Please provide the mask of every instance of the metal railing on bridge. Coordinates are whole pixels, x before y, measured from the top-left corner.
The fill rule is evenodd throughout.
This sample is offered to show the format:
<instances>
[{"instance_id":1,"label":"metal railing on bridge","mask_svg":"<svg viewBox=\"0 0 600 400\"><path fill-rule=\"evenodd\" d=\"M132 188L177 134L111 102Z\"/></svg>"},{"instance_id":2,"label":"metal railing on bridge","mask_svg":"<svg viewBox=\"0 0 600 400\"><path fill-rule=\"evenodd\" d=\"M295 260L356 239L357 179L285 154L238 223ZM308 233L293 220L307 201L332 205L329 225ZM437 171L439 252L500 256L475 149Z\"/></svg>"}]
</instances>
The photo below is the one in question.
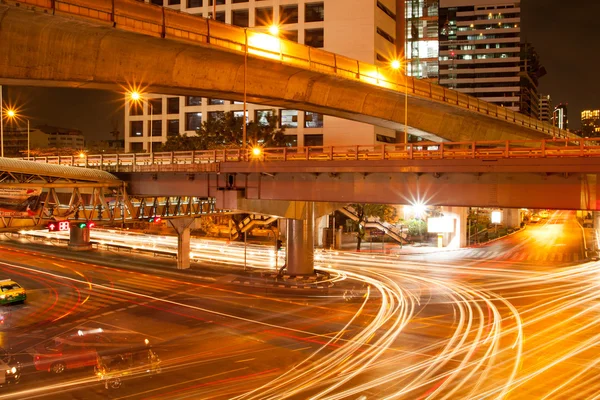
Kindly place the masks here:
<instances>
[{"instance_id":1,"label":"metal railing on bridge","mask_svg":"<svg viewBox=\"0 0 600 400\"><path fill-rule=\"evenodd\" d=\"M97 155L69 156L31 157L31 161L82 167L98 168L117 172L136 171L134 172L155 171L157 166L169 171L178 172L219 172L219 163L252 161L265 162L308 161L338 161L397 160L445 160L468 159L538 158L577 157L600 157L600 140L584 139L554 139L537 141L493 141L471 142L422 142L403 144L393 144L370 146L319 146L271 148L263 148L256 155L252 150L232 149L146 153L101 154Z\"/></svg>"},{"instance_id":2,"label":"metal railing on bridge","mask_svg":"<svg viewBox=\"0 0 600 400\"><path fill-rule=\"evenodd\" d=\"M276 60L285 64L375 85L402 92L406 91L412 95L446 103L520 125L556 137L567 137L573 135L552 125L510 110L444 87L397 73L390 68L380 67L319 49L243 28L134 0L19 0L18 3L51 10L55 14L75 15L84 18L110 24L117 28L157 37L203 43Z\"/></svg>"}]
</instances>

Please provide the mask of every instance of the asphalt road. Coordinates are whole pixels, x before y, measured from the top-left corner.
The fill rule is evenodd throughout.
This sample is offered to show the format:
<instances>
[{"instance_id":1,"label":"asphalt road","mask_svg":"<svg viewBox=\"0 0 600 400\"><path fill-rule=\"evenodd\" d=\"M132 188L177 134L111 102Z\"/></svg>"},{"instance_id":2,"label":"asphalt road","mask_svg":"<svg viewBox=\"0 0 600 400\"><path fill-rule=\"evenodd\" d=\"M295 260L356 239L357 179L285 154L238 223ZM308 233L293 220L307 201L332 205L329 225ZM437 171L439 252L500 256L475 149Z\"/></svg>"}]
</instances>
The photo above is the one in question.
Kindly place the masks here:
<instances>
[{"instance_id":1,"label":"asphalt road","mask_svg":"<svg viewBox=\"0 0 600 400\"><path fill-rule=\"evenodd\" d=\"M27 303L1 308L6 321L0 328L1 345L12 349L26 366L21 384L0 388L0 398L92 399L97 398L214 399L321 398L335 399L424 398L592 398L598 394L598 298L600 263L585 261L582 231L571 212L555 212L550 218L509 237L481 247L451 252L404 257L322 251L315 255L320 268L329 271L335 286L328 291L303 291L294 296L287 293L268 293L239 283L240 268L216 270L199 266L180 274L168 266L143 271L144 262L112 253L95 253L123 263L121 267L97 265L91 258L83 261L35 252L29 247L0 246L0 275L15 279L29 290ZM126 380L120 389L106 390L89 367L56 375L32 368L32 348L80 330L87 332L101 328L110 341L107 348L148 338L161 360L160 374L140 374ZM251 257L264 258L255 248ZM235 257L237 244L227 250ZM203 251L224 254L207 246Z\"/></svg>"}]
</instances>

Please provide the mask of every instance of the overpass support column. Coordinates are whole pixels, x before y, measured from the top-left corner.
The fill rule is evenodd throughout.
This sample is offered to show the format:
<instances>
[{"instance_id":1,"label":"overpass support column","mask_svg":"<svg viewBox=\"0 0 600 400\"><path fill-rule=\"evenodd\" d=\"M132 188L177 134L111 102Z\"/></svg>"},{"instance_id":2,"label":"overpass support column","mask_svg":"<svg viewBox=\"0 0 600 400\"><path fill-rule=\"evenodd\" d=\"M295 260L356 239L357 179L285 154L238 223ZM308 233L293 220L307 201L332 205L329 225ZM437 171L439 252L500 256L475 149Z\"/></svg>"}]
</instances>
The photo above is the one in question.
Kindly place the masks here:
<instances>
[{"instance_id":1,"label":"overpass support column","mask_svg":"<svg viewBox=\"0 0 600 400\"><path fill-rule=\"evenodd\" d=\"M509 208L505 208L507 209L504 209L504 219L503 223L506 227L515 228L519 228L521 220L520 215L520 209Z\"/></svg>"},{"instance_id":2,"label":"overpass support column","mask_svg":"<svg viewBox=\"0 0 600 400\"><path fill-rule=\"evenodd\" d=\"M70 227L70 238L68 246L69 250L80 251L90 250L92 247L90 241L90 231L87 226L82 228L76 223L72 223Z\"/></svg>"},{"instance_id":3,"label":"overpass support column","mask_svg":"<svg viewBox=\"0 0 600 400\"><path fill-rule=\"evenodd\" d=\"M177 234L178 241L177 260L177 269L188 269L190 266L190 247L191 227L195 220L194 218L183 218L179 219L169 219L169 224L173 227Z\"/></svg>"},{"instance_id":4,"label":"overpass support column","mask_svg":"<svg viewBox=\"0 0 600 400\"><path fill-rule=\"evenodd\" d=\"M454 225L454 232L450 233L444 234L443 243L446 248L462 248L467 246L467 240L468 230L467 219L469 212L469 207L442 207L442 212L446 218L451 218L455 220Z\"/></svg>"},{"instance_id":5,"label":"overpass support column","mask_svg":"<svg viewBox=\"0 0 600 400\"><path fill-rule=\"evenodd\" d=\"M289 275L312 275L314 271L314 203L307 201L305 209L305 217L303 220L295 219L287 219L286 256L286 260L287 270Z\"/></svg>"}]
</instances>

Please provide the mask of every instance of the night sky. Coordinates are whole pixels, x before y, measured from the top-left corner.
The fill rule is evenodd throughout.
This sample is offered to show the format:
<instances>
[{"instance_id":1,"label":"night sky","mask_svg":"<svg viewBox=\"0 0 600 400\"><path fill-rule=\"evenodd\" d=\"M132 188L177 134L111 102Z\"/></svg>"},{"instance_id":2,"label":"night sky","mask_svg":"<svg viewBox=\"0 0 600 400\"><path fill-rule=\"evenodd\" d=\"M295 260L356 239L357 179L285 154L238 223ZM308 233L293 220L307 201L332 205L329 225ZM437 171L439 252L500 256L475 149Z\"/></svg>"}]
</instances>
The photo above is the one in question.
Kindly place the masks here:
<instances>
[{"instance_id":1,"label":"night sky","mask_svg":"<svg viewBox=\"0 0 600 400\"><path fill-rule=\"evenodd\" d=\"M600 108L600 80L597 75L597 70L600 65L600 31L597 25L598 15L600 15L600 0L523 0L521 4L522 10L522 38L534 45L548 73L540 81L540 93L551 95L553 104L569 103L569 129L580 129L580 111L587 108ZM110 134L116 122L123 138L123 120L124 116L122 94L113 92L81 89L25 87L8 87L4 86L5 103L21 105L22 112L30 117L32 126L46 124L82 130L88 141L112 139Z\"/></svg>"}]
</instances>

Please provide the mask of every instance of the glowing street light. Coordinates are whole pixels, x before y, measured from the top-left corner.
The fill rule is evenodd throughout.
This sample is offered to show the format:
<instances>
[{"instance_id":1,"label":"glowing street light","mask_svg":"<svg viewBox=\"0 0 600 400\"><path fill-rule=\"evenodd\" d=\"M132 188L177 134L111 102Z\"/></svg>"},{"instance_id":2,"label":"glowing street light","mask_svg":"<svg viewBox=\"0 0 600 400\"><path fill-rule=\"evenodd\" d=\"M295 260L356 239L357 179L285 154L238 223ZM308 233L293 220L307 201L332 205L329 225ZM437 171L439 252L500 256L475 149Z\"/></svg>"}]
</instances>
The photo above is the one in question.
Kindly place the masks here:
<instances>
[{"instance_id":1,"label":"glowing street light","mask_svg":"<svg viewBox=\"0 0 600 400\"><path fill-rule=\"evenodd\" d=\"M279 26L274 24L269 27L269 33L274 36L277 36L279 33Z\"/></svg>"},{"instance_id":2,"label":"glowing street light","mask_svg":"<svg viewBox=\"0 0 600 400\"><path fill-rule=\"evenodd\" d=\"M30 122L28 118L24 118L27 122L27 159L31 158L30 157ZM12 109L8 109L6 112L6 116L11 119L15 120L21 118L21 117L17 112L16 110ZM2 155L3 153L3 142L2 144Z\"/></svg>"},{"instance_id":3,"label":"glowing street light","mask_svg":"<svg viewBox=\"0 0 600 400\"><path fill-rule=\"evenodd\" d=\"M407 72L405 67L405 115L404 140L404 144L407 144L408 136L407 126L408 114L408 77ZM397 71L401 69L402 65L401 61L396 59L391 62L391 68Z\"/></svg>"},{"instance_id":4,"label":"glowing street light","mask_svg":"<svg viewBox=\"0 0 600 400\"><path fill-rule=\"evenodd\" d=\"M130 100L136 103L145 101L148 105L150 109L150 116L149 139L149 150L148 148L149 154L153 152L152 146L153 122L153 108L152 103L148 100L144 100L142 93L136 90L133 90L128 93Z\"/></svg>"},{"instance_id":5,"label":"glowing street light","mask_svg":"<svg viewBox=\"0 0 600 400\"><path fill-rule=\"evenodd\" d=\"M255 157L259 157L261 155L262 151L260 147L255 147L252 149L252 153Z\"/></svg>"}]
</instances>

